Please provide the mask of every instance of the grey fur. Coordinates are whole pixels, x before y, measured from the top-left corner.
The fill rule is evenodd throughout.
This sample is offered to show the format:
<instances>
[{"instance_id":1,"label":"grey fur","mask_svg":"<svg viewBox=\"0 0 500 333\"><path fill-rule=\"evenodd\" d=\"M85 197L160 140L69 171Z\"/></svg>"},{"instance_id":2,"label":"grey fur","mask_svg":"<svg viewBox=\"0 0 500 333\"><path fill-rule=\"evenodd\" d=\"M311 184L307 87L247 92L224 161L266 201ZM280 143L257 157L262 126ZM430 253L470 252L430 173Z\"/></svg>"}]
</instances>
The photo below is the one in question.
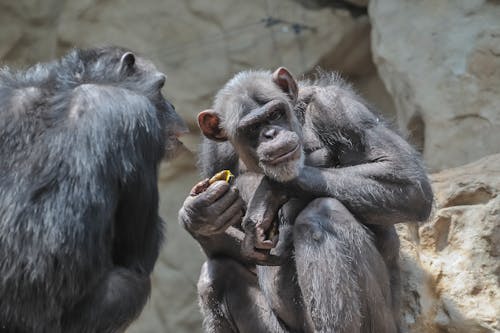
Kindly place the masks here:
<instances>
[{"instance_id":1,"label":"grey fur","mask_svg":"<svg viewBox=\"0 0 500 333\"><path fill-rule=\"evenodd\" d=\"M427 220L430 213L433 194L419 154L394 131L336 74L319 72L317 79L298 82L298 98L295 103L271 81L272 73L265 71L248 71L236 75L216 96L213 109L223 117L223 125L233 146L204 139L200 155L201 172L208 176L219 170L228 168L238 175L241 195L247 202L259 198L260 193L256 192L258 181L237 158L243 146L237 135L236 125L241 117L273 100L279 100L293 108L292 125L302 137L305 162L297 178L274 183L275 188L288 194L290 199L280 210L280 239L274 251L284 253L285 259L280 266L252 266L252 261L237 250L238 240L229 233L199 236L189 227L200 218L189 213L190 203L186 202L180 213L180 220L203 247L209 258L202 270L199 287L201 308L205 318L205 331L210 332L291 332L392 333L398 331L400 282L398 261L399 241L394 228L395 223Z\"/></svg>"},{"instance_id":2,"label":"grey fur","mask_svg":"<svg viewBox=\"0 0 500 333\"><path fill-rule=\"evenodd\" d=\"M172 107L161 95L164 76L147 60L138 57L134 63L120 64L120 57L129 50L114 47L84 50L75 49L59 60L31 67L22 72L3 68L0 74L0 332L46 332L116 332L124 329L142 310L150 291L149 275L157 258L163 238L163 223L158 214L157 172L159 161L176 147L170 138L176 126L183 126Z\"/></svg>"}]
</instances>

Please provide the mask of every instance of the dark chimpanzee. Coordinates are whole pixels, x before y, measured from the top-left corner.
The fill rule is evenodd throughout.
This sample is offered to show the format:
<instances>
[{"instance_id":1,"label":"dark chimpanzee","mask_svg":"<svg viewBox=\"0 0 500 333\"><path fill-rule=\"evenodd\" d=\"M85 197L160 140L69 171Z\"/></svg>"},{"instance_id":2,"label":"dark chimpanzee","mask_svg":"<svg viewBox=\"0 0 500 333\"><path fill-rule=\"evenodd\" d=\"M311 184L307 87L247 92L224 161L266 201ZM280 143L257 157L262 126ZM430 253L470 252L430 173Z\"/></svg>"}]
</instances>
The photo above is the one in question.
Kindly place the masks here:
<instances>
[{"instance_id":1,"label":"dark chimpanzee","mask_svg":"<svg viewBox=\"0 0 500 333\"><path fill-rule=\"evenodd\" d=\"M177 136L186 130L183 122L161 92L166 78L151 62L119 47L104 47L87 50L74 50L58 61L36 65L25 71L14 72L4 68L0 74L0 331L9 333L106 332L122 332L141 311L150 293L150 276L161 247L163 222L158 214L157 170L160 159L170 157L178 147Z\"/></svg>"},{"instance_id":2,"label":"dark chimpanzee","mask_svg":"<svg viewBox=\"0 0 500 333\"><path fill-rule=\"evenodd\" d=\"M286 69L280 68L273 73L262 71L248 71L236 75L216 96L213 110L202 111L199 116L200 127L207 138L202 146L201 163L203 175L208 176L221 169L228 168L237 174L237 189L223 182L216 182L201 194L188 196L179 213L179 220L201 245L209 259L203 266L198 286L205 327L208 332L285 332L388 333L397 332L400 288L398 258L399 243L394 224L405 221L422 221L428 218L431 209L432 191L418 154L365 105L349 86L333 74L321 73L316 81L296 81ZM279 240L276 245L267 233L275 212L283 201L283 195L289 199L279 210ZM249 203L246 216L261 216L262 220L242 220L244 205L242 198ZM247 251L240 225L253 243L254 251ZM274 250L283 257L278 263L272 254ZM265 199L272 208L261 207ZM252 209L265 209L255 215Z\"/></svg>"}]
</instances>

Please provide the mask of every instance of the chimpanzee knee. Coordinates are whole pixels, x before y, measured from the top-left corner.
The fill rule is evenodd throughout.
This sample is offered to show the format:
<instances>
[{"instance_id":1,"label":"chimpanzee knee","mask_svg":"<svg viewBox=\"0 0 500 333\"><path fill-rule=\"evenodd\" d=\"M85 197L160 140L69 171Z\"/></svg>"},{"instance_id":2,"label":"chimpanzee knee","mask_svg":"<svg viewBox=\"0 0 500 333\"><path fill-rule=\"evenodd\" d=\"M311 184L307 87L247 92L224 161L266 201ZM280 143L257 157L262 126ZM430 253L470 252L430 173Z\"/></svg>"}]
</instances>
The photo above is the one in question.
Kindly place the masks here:
<instances>
[{"instance_id":1,"label":"chimpanzee knee","mask_svg":"<svg viewBox=\"0 0 500 333\"><path fill-rule=\"evenodd\" d=\"M295 220L294 243L298 282L315 331L350 333L355 332L371 333L378 332L391 333L396 332L396 323L391 310L391 296L388 272L382 257L375 246L372 232L355 218L341 202L332 198L320 198L312 201L299 215Z\"/></svg>"},{"instance_id":2,"label":"chimpanzee knee","mask_svg":"<svg viewBox=\"0 0 500 333\"><path fill-rule=\"evenodd\" d=\"M226 293L233 295L237 289L244 289L249 285L257 285L257 278L255 274L250 271L247 267L229 258L213 258L207 260L202 266L197 286L198 291L201 301L216 300L220 301L224 298Z\"/></svg>"},{"instance_id":3,"label":"chimpanzee knee","mask_svg":"<svg viewBox=\"0 0 500 333\"><path fill-rule=\"evenodd\" d=\"M269 332L284 333L289 331L284 329L261 289L256 274L246 266L232 259L219 257L210 259L203 265L198 284L199 299L204 321L203 320L204 331L208 333L231 333L238 332L242 333Z\"/></svg>"},{"instance_id":4,"label":"chimpanzee knee","mask_svg":"<svg viewBox=\"0 0 500 333\"><path fill-rule=\"evenodd\" d=\"M327 233L335 236L345 230L357 229L361 232L366 232L362 226L341 202L333 198L317 198L309 203L296 218L295 223L295 239L310 240L317 242L321 242Z\"/></svg>"},{"instance_id":5,"label":"chimpanzee knee","mask_svg":"<svg viewBox=\"0 0 500 333\"><path fill-rule=\"evenodd\" d=\"M261 304L265 307L264 296L258 290L258 284L256 275L243 265L229 258L218 258L216 259L210 259L203 264L198 284L198 290L200 306L204 319L203 325L206 332L212 333L241 332L253 332L255 327L255 320L266 314L255 310L255 304ZM269 312L269 309L265 309L265 312ZM259 331L269 331L267 330L256 330Z\"/></svg>"},{"instance_id":6,"label":"chimpanzee knee","mask_svg":"<svg viewBox=\"0 0 500 333\"><path fill-rule=\"evenodd\" d=\"M219 259L210 259L203 264L197 286L200 307L204 320L203 325L206 332L214 333L217 332L231 332L233 327L231 317L225 301L226 295L229 291L230 275L228 276L227 271L232 266L231 260Z\"/></svg>"},{"instance_id":7,"label":"chimpanzee knee","mask_svg":"<svg viewBox=\"0 0 500 333\"><path fill-rule=\"evenodd\" d=\"M216 297L216 293L222 293L221 288L223 288L224 281L222 271L224 269L222 261L225 260L209 260L203 264L201 270L200 275L197 286L199 296L201 301L210 299Z\"/></svg>"}]
</instances>

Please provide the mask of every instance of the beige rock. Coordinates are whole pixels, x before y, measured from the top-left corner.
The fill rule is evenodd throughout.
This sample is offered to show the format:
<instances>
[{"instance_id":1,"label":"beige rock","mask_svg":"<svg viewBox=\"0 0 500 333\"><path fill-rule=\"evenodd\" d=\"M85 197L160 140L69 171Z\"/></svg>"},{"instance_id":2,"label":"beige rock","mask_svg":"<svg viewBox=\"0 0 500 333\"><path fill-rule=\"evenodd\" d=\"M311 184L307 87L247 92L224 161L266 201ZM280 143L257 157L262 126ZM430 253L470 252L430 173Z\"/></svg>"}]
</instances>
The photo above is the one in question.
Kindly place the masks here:
<instances>
[{"instance_id":1,"label":"beige rock","mask_svg":"<svg viewBox=\"0 0 500 333\"><path fill-rule=\"evenodd\" d=\"M433 187L436 194L436 208L433 220L420 226L410 225L399 225L398 229L401 239L402 276L404 293L403 302L403 323L407 332L439 333L443 332L466 333L500 332L500 196L500 155L493 155L472 164L438 173L432 176Z\"/></svg>"},{"instance_id":2,"label":"beige rock","mask_svg":"<svg viewBox=\"0 0 500 333\"><path fill-rule=\"evenodd\" d=\"M343 0L339 1L325 0L293 0L299 3L308 8L321 8L328 7L336 9L336 10L340 9L344 9L351 7L351 9L366 9L369 2L368 0ZM356 14L358 13L356 10Z\"/></svg>"},{"instance_id":3,"label":"beige rock","mask_svg":"<svg viewBox=\"0 0 500 333\"><path fill-rule=\"evenodd\" d=\"M0 1L0 55L1 63L17 66L21 66L41 61L46 61L54 58L56 53L57 31L59 18L64 6L65 0L51 0L47 1L25 0L19 0L17 1Z\"/></svg>"},{"instance_id":4,"label":"beige rock","mask_svg":"<svg viewBox=\"0 0 500 333\"><path fill-rule=\"evenodd\" d=\"M368 5L369 1L370 0L349 0L345 2L349 2L357 6L362 7L366 7Z\"/></svg>"},{"instance_id":5,"label":"beige rock","mask_svg":"<svg viewBox=\"0 0 500 333\"><path fill-rule=\"evenodd\" d=\"M500 87L500 7L496 1L474 0L444 1L435 0L427 1L371 0L369 6L369 13L372 25L372 48L376 65L383 80L395 103L400 127L408 132L415 131L419 139L417 143L424 147L424 157L431 169L435 170L464 164L489 154L500 152L500 105L499 101Z\"/></svg>"},{"instance_id":6,"label":"beige rock","mask_svg":"<svg viewBox=\"0 0 500 333\"><path fill-rule=\"evenodd\" d=\"M387 119L392 121L396 119L394 103L392 99L378 75L377 70L373 62L372 58L370 34L371 26L368 17L362 17L357 19L357 23L355 27L346 33L336 47L333 48L319 59L317 65L322 68L338 71L342 76L352 84L355 90L379 112L384 115Z\"/></svg>"}]
</instances>

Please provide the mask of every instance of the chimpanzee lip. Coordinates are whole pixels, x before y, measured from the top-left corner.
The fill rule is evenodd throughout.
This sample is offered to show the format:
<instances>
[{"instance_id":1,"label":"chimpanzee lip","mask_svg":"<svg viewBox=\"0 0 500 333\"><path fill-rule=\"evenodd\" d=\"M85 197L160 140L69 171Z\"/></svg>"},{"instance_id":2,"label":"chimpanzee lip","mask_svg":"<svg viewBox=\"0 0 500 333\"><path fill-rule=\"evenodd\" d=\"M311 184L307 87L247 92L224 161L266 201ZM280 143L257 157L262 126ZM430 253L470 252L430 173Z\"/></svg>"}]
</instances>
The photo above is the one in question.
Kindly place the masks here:
<instances>
[{"instance_id":1,"label":"chimpanzee lip","mask_svg":"<svg viewBox=\"0 0 500 333\"><path fill-rule=\"evenodd\" d=\"M166 160L171 160L181 154L181 152L187 150L186 145L185 147L184 143L175 136L169 136L167 140L167 144L163 155L163 159Z\"/></svg>"},{"instance_id":2,"label":"chimpanzee lip","mask_svg":"<svg viewBox=\"0 0 500 333\"><path fill-rule=\"evenodd\" d=\"M295 147L281 155L280 155L273 159L266 161L269 164L274 165L296 159L300 156L300 146L298 143Z\"/></svg>"}]
</instances>

